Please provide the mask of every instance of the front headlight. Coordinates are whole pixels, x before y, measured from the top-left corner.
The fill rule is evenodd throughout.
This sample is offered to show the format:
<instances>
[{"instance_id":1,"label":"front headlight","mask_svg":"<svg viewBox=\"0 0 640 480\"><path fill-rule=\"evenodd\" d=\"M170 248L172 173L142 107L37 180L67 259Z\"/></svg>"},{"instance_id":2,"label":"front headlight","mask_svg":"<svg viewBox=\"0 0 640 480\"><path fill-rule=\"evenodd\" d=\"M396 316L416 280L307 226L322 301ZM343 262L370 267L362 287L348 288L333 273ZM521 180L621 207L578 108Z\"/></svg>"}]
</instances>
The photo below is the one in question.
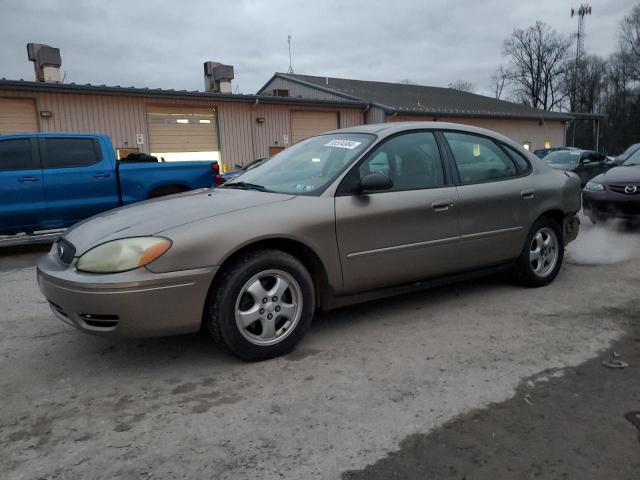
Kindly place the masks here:
<instances>
[{"instance_id":1,"label":"front headlight","mask_svg":"<svg viewBox=\"0 0 640 480\"><path fill-rule=\"evenodd\" d=\"M585 187L585 190L588 191L595 192L599 192L604 191L604 185L596 182L588 182Z\"/></svg>"},{"instance_id":2,"label":"front headlight","mask_svg":"<svg viewBox=\"0 0 640 480\"><path fill-rule=\"evenodd\" d=\"M84 253L78 260L76 268L81 271L95 273L116 273L130 270L147 265L165 253L172 245L171 240L161 237L133 237L104 243Z\"/></svg>"}]
</instances>

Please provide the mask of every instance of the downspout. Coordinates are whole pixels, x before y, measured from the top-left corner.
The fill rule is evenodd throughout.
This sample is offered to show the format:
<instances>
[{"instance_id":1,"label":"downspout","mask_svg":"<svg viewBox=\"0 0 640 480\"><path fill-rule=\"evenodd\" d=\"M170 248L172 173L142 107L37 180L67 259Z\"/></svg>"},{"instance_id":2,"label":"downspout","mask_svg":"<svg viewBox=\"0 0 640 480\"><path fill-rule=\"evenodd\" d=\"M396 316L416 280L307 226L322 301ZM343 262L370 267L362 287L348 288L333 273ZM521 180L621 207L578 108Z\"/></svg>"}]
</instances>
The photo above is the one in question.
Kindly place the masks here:
<instances>
[{"instance_id":1,"label":"downspout","mask_svg":"<svg viewBox=\"0 0 640 480\"><path fill-rule=\"evenodd\" d=\"M259 105L259 98L256 98L251 110L250 117L250 122L251 127L250 128L251 132L252 150L253 158L254 160L258 158L256 151L255 134L255 130L257 124L254 117L255 108Z\"/></svg>"},{"instance_id":2,"label":"downspout","mask_svg":"<svg viewBox=\"0 0 640 480\"><path fill-rule=\"evenodd\" d=\"M366 114L372 105L368 104L367 105L362 111L362 125L367 124L366 118Z\"/></svg>"}]
</instances>

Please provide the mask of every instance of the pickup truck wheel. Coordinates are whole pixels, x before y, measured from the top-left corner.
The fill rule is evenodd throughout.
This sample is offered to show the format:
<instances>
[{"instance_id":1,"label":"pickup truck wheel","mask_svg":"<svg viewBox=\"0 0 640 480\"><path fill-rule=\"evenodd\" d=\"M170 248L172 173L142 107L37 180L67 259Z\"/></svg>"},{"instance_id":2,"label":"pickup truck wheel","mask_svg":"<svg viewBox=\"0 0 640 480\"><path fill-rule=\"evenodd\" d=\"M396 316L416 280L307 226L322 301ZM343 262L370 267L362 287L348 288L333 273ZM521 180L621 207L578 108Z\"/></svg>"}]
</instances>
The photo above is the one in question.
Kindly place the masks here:
<instances>
[{"instance_id":1,"label":"pickup truck wheel","mask_svg":"<svg viewBox=\"0 0 640 480\"><path fill-rule=\"evenodd\" d=\"M215 341L224 345L235 355L246 361L258 361L282 355L291 351L302 338L310 325L315 310L314 285L310 274L299 260L291 255L277 250L259 250L244 255L223 271L221 277L215 281L210 291L205 310L204 320L206 328Z\"/></svg>"},{"instance_id":2,"label":"pickup truck wheel","mask_svg":"<svg viewBox=\"0 0 640 480\"><path fill-rule=\"evenodd\" d=\"M550 284L558 274L562 264L564 252L564 242L561 228L556 221L547 217L542 217L535 222L530 231L521 254L516 264L516 278L522 285L533 287L540 287Z\"/></svg>"}]
</instances>

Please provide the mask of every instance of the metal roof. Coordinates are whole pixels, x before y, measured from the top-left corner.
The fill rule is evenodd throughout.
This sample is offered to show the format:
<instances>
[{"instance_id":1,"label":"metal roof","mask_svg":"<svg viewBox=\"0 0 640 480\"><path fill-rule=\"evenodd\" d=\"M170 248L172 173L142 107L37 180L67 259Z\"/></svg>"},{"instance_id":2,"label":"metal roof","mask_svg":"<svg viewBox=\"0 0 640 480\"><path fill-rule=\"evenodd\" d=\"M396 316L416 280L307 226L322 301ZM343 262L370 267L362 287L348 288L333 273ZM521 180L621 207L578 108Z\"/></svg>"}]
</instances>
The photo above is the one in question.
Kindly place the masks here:
<instances>
[{"instance_id":1,"label":"metal roof","mask_svg":"<svg viewBox=\"0 0 640 480\"><path fill-rule=\"evenodd\" d=\"M215 101L225 101L251 103L290 104L364 108L368 106L368 102L364 102L357 100L330 100L284 97L276 97L268 95L236 94L152 88L145 88L99 85L67 83L53 83L19 80L10 80L4 78L0 80L0 90L20 90L67 93L154 97L188 99L203 99Z\"/></svg>"},{"instance_id":2,"label":"metal roof","mask_svg":"<svg viewBox=\"0 0 640 480\"><path fill-rule=\"evenodd\" d=\"M268 84L276 77L313 88L342 97L346 100L368 102L384 110L390 114L398 114L458 117L482 117L491 118L552 120L567 121L573 118L570 113L553 112L536 109L524 105L448 88L406 84L371 81L294 74L276 73L268 83L259 90L257 94L262 94Z\"/></svg>"}]
</instances>

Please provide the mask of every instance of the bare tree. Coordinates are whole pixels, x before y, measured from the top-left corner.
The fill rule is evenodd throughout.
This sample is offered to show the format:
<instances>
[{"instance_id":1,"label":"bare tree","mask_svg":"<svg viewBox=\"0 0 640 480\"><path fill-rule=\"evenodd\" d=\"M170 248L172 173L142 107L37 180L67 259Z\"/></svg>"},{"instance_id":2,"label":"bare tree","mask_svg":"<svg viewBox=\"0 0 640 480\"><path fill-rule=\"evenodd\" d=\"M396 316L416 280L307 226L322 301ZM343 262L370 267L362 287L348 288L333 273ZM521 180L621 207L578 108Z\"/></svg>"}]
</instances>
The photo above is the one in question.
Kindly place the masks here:
<instances>
[{"instance_id":1,"label":"bare tree","mask_svg":"<svg viewBox=\"0 0 640 480\"><path fill-rule=\"evenodd\" d=\"M476 87L474 83L470 81L464 80L456 80L448 85L448 88L461 91L473 93L476 91Z\"/></svg>"},{"instance_id":2,"label":"bare tree","mask_svg":"<svg viewBox=\"0 0 640 480\"><path fill-rule=\"evenodd\" d=\"M625 16L620 25L619 39L621 44L621 49L630 56L628 58L632 63L634 80L640 80L640 4L634 7L629 15Z\"/></svg>"},{"instance_id":3,"label":"bare tree","mask_svg":"<svg viewBox=\"0 0 640 480\"><path fill-rule=\"evenodd\" d=\"M526 29L515 29L509 38L504 41L503 48L503 55L509 58L509 65L505 76L510 82L518 99L529 106L546 110L557 108L561 105L565 97L566 93L562 87L562 77L567 65L568 52L573 40L560 34L539 20L536 24Z\"/></svg>"},{"instance_id":4,"label":"bare tree","mask_svg":"<svg viewBox=\"0 0 640 480\"><path fill-rule=\"evenodd\" d=\"M603 59L595 55L588 55L581 59L580 63L576 69L575 60L568 61L564 74L562 82L568 103L568 110L573 112L594 113L600 113L602 109L602 99L604 92L607 70L607 62Z\"/></svg>"},{"instance_id":5,"label":"bare tree","mask_svg":"<svg viewBox=\"0 0 640 480\"><path fill-rule=\"evenodd\" d=\"M508 82L507 73L503 65L500 65L492 75L491 74L492 89L494 93L494 97L497 99L501 99L504 89Z\"/></svg>"}]
</instances>

